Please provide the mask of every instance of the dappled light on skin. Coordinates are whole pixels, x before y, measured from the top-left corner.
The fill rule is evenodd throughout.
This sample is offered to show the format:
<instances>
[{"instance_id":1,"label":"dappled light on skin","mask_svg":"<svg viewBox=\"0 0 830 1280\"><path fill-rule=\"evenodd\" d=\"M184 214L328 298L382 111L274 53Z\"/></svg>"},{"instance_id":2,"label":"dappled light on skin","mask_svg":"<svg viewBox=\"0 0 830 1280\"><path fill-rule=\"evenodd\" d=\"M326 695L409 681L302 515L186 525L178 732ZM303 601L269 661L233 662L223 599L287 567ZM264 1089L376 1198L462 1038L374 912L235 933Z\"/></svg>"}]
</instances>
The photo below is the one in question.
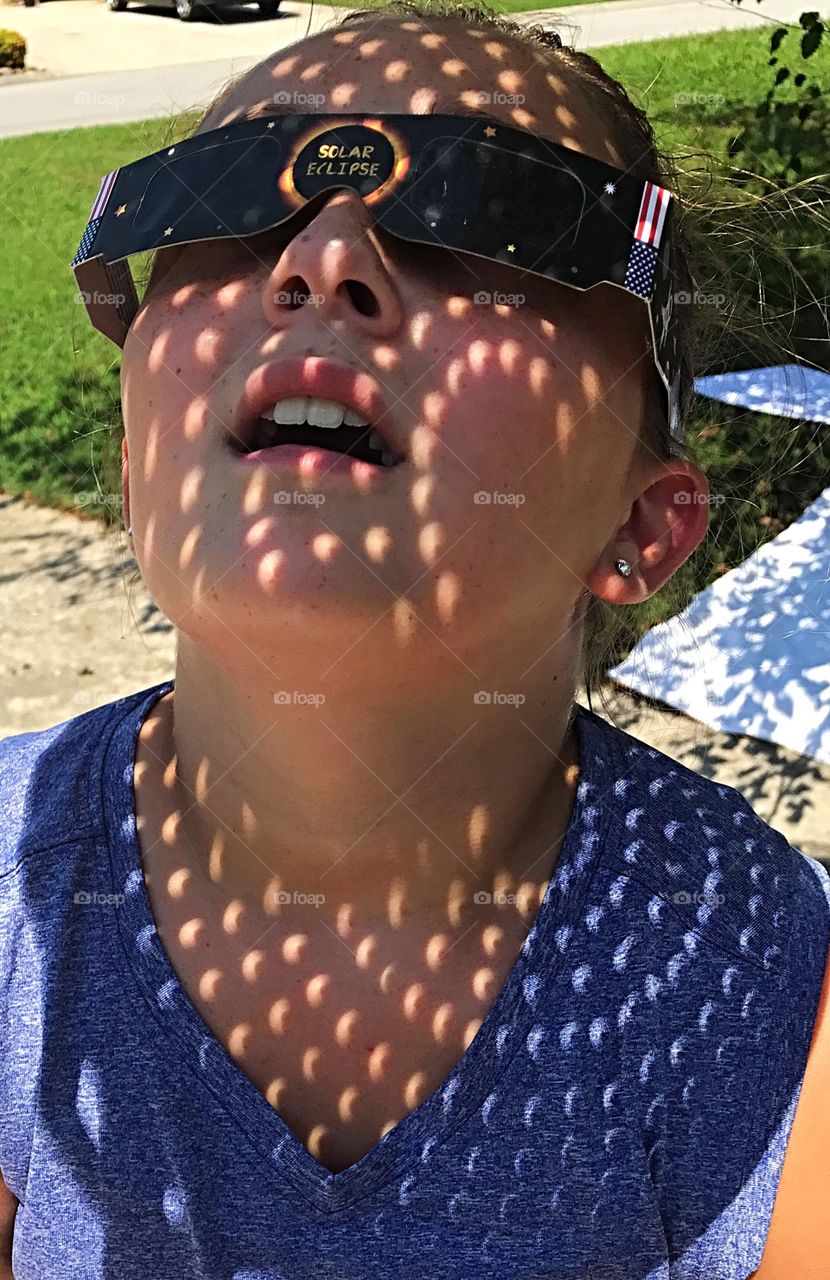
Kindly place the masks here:
<instances>
[{"instance_id":1,"label":"dappled light on skin","mask_svg":"<svg viewBox=\"0 0 830 1280\"><path fill-rule=\"evenodd\" d=\"M504 868L492 885L493 892L515 896L517 906L474 905L463 875L449 882L445 906L430 927L419 926L416 938L410 921L409 890L412 877L402 871L389 875L382 920L368 921L358 899L299 909L281 887L290 876L263 867L261 893L244 900L225 894L221 863L200 864L179 840L182 828L181 810L162 803L176 781L166 697L144 723L140 737L148 756L139 758L134 777L138 823L148 895L169 956L200 1015L240 1068L286 1121L316 1161L335 1172L348 1167L429 1097L470 1045L500 989L547 886L547 880L522 880ZM487 805L478 804L470 816L468 858L479 860L488 829ZM252 832L257 817L249 805L240 826ZM199 769L200 791L209 798L209 770ZM158 763L149 776L147 758ZM429 858L420 857L429 877Z\"/></svg>"},{"instance_id":2,"label":"dappled light on skin","mask_svg":"<svg viewBox=\"0 0 830 1280\"><path fill-rule=\"evenodd\" d=\"M576 741L566 728L576 647L574 607L631 506L625 488L640 429L648 318L642 303L607 285L586 293L469 255L404 243L379 229L356 192L339 191L302 224L249 238L178 246L127 334L122 371L129 505L136 557L151 594L179 632L176 689L158 702L140 729L133 781L144 877L158 933L179 980L209 1030L315 1160L333 1173L351 1167L444 1084L494 1006L544 898L567 829L579 774ZM325 32L245 75L202 126L203 132L313 89L327 112L476 111L610 161L608 140L573 79L547 75L542 58L482 32L430 31L420 22L384 20L380 32ZM353 395L382 406L369 425L387 437L401 459L387 468L324 449L247 456L239 450L240 404L281 361L302 372L309 396L332 365L351 379ZM437 708L432 727L413 719L392 735L376 728L395 701ZM513 704L476 698L508 678ZM458 787L457 758L466 760L470 785ZM481 84L499 88L482 108Z\"/></svg>"}]
</instances>

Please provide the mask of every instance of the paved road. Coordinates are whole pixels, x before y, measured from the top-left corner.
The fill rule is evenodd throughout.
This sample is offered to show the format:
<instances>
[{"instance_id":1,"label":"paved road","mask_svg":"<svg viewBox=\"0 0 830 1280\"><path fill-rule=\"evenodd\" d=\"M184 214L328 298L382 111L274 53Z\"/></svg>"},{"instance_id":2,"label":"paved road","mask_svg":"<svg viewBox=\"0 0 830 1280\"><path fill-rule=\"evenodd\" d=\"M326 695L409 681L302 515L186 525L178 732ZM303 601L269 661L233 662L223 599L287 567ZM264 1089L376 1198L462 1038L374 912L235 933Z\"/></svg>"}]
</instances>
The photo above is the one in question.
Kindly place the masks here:
<instances>
[{"instance_id":1,"label":"paved road","mask_svg":"<svg viewBox=\"0 0 830 1280\"><path fill-rule=\"evenodd\" d=\"M103 123L117 123L163 116L206 104L228 77L248 68L267 54L329 24L338 10L286 0L276 19L263 20L254 6L223 12L220 18L181 24L172 12L136 4L123 13L110 13L101 0L63 0L53 3L2 9L3 24L18 30L27 38L30 73L0 78L0 137ZM566 38L585 48L721 29L793 22L806 7L830 15L829 0L764 0L760 5L748 0L739 8L725 0L609 0L560 12L545 9L522 17L558 26Z\"/></svg>"}]
</instances>

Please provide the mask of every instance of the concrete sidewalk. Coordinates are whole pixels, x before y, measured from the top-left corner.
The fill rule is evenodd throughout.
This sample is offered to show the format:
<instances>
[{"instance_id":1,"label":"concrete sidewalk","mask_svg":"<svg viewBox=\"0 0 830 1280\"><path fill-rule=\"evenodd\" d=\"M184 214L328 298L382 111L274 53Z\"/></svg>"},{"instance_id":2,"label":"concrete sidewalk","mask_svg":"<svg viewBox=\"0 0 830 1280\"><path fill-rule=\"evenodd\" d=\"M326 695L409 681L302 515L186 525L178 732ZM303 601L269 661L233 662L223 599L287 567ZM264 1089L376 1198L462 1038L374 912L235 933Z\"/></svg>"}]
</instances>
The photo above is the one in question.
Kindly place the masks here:
<instances>
[{"instance_id":1,"label":"concrete sidewalk","mask_svg":"<svg viewBox=\"0 0 830 1280\"><path fill-rule=\"evenodd\" d=\"M228 77L248 68L268 54L330 24L342 10L286 0L276 18L264 21L253 5L182 24L173 12L138 4L121 13L110 12L102 0L51 0L49 4L0 6L0 24L18 30L27 38L29 71L0 77L0 137L104 123L118 123L170 115L206 104ZM558 28L567 41L586 48L702 32L795 22L806 7L830 14L829 0L766 0L761 4L737 6L726 0L608 0L587 6L536 11L516 16Z\"/></svg>"}]
</instances>

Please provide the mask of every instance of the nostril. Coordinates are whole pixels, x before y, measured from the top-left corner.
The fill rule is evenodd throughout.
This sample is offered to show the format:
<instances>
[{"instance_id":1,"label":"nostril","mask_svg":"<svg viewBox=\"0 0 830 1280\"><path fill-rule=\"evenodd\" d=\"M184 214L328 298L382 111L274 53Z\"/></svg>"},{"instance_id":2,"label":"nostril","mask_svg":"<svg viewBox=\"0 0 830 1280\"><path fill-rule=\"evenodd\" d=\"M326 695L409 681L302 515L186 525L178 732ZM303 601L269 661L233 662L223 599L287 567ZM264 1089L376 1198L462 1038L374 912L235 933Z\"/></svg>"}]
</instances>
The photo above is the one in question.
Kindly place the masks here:
<instances>
[{"instance_id":1,"label":"nostril","mask_svg":"<svg viewBox=\"0 0 830 1280\"><path fill-rule=\"evenodd\" d=\"M309 300L310 290L305 280L298 274L287 279L275 295L275 302L280 308L291 311L299 309Z\"/></svg>"},{"instance_id":2,"label":"nostril","mask_svg":"<svg viewBox=\"0 0 830 1280\"><path fill-rule=\"evenodd\" d=\"M354 307L361 314L368 317L373 317L377 315L380 309L376 296L370 288L361 282L353 279L346 279L341 287L345 288Z\"/></svg>"}]
</instances>

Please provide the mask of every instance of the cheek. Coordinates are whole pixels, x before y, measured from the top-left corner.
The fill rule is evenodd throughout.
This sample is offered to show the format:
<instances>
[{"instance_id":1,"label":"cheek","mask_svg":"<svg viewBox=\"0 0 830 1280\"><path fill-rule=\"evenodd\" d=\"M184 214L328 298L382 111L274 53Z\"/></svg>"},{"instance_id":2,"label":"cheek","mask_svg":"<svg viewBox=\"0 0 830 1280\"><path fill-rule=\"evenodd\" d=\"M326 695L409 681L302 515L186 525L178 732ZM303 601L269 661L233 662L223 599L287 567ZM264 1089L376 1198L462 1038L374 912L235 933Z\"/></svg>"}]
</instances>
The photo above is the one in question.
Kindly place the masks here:
<instances>
[{"instance_id":1,"label":"cheek","mask_svg":"<svg viewBox=\"0 0 830 1280\"><path fill-rule=\"evenodd\" d=\"M597 362L573 336L567 337L535 318L526 321L496 318L495 322L479 321L464 341L448 340L443 347L451 353L436 365L418 409L426 427L422 462L428 462L429 438L435 435L443 446L441 464L452 472L454 481L524 484L550 492L551 484L564 485L589 436L603 390L603 377Z\"/></svg>"}]
</instances>

